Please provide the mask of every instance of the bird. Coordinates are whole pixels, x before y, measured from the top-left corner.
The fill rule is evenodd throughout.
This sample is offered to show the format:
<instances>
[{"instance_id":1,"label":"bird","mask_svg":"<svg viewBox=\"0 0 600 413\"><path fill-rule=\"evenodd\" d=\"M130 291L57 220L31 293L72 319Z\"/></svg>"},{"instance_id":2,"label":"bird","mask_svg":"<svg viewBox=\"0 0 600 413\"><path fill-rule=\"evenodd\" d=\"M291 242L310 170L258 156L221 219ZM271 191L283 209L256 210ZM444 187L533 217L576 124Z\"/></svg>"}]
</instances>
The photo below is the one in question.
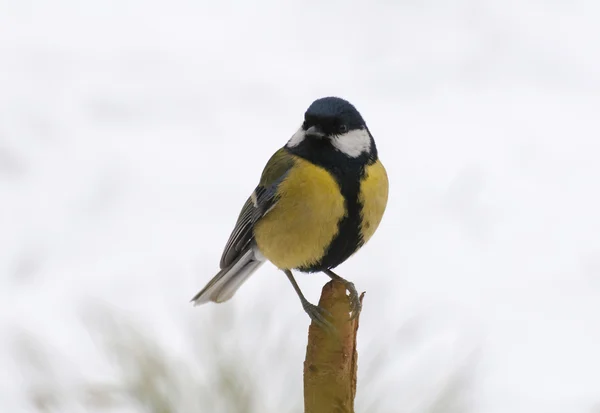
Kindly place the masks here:
<instances>
[{"instance_id":1,"label":"bird","mask_svg":"<svg viewBox=\"0 0 600 413\"><path fill-rule=\"evenodd\" d=\"M344 284L349 296L351 320L361 312L361 301L353 283L332 271L357 252L373 236L383 217L388 201L389 182L386 170L380 160L374 139L362 116L352 103L340 97L328 96L313 101L305 112L302 124L286 143L272 155L263 170L258 184L243 206L222 253L219 272L191 300L195 306L210 302L221 303L231 299L243 283L267 261L286 274L301 302L303 309L314 322L324 328L331 328L328 311L308 301L297 284L292 271L303 273L322 273Z\"/></svg>"}]
</instances>

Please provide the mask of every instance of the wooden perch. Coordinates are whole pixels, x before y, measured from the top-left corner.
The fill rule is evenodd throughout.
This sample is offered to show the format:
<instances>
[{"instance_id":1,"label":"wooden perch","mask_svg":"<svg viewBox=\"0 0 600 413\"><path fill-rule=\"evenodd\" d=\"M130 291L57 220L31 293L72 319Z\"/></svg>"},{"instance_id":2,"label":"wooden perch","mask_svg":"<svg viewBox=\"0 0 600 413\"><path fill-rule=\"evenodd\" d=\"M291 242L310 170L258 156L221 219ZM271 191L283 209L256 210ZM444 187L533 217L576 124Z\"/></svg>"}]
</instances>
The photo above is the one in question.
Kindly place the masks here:
<instances>
[{"instance_id":1,"label":"wooden perch","mask_svg":"<svg viewBox=\"0 0 600 413\"><path fill-rule=\"evenodd\" d=\"M344 285L338 281L332 280L323 287L319 306L331 313L332 317L331 321L337 330L337 334L331 334L313 323L309 327L307 351L304 366L304 397L305 413L354 413L354 400L356 391L357 363L356 338L358 326L358 316L353 320L349 320L350 308L350 301ZM360 297L362 303L364 292Z\"/></svg>"}]
</instances>

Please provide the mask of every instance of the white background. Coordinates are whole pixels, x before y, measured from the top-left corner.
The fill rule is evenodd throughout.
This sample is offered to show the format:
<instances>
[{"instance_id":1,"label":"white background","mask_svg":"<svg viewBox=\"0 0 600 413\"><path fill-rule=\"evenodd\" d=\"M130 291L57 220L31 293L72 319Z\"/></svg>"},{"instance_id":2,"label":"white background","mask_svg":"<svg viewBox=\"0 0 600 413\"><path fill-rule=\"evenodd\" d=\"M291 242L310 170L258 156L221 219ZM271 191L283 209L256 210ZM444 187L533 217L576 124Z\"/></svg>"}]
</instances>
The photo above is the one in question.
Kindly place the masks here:
<instances>
[{"instance_id":1,"label":"white background","mask_svg":"<svg viewBox=\"0 0 600 413\"><path fill-rule=\"evenodd\" d=\"M221 251L243 203L256 184L264 163L296 130L308 105L319 96L336 95L349 99L361 111L375 137L391 182L388 209L378 232L363 250L337 269L366 293L359 334L359 383L357 406L377 400L380 412L427 412L433 398L467 368L471 378L464 385L468 410L479 413L558 412L595 412L600 403L600 6L597 1L496 1L492 0L335 2L262 0L257 2L2 0L0 8L0 411L15 413L32 409L27 392L32 380L19 355L19 337L26 334L53 354L57 384L69 395L83 378L111 379L114 374L83 320L87 307L100 304L138 325L170 356L185 360L190 353L189 334L195 327L201 340L223 340L223 352L234 351L256 386L265 409L281 411L283 405L300 411L302 370L308 320L286 278L269 264L248 281L230 303L193 308L188 301L217 271ZM327 278L322 275L297 275L305 294L314 302ZM231 324L214 322L227 313L235 317ZM60 411L84 411L76 402ZM377 374L368 370L380 358Z\"/></svg>"}]
</instances>

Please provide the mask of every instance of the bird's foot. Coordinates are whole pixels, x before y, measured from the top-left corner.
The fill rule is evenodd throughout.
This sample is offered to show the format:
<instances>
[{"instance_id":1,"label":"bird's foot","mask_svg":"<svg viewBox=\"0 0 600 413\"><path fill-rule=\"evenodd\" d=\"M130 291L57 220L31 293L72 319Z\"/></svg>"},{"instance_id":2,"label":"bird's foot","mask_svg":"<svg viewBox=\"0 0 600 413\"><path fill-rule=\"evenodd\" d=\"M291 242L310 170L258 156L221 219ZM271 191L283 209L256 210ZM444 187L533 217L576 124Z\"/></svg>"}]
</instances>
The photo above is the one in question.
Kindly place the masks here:
<instances>
[{"instance_id":1,"label":"bird's foot","mask_svg":"<svg viewBox=\"0 0 600 413\"><path fill-rule=\"evenodd\" d=\"M323 271L333 280L341 282L345 287L349 294L351 317L350 315L350 320L357 318L361 311L362 307L360 296L357 291L353 283L341 277L328 268Z\"/></svg>"},{"instance_id":2,"label":"bird's foot","mask_svg":"<svg viewBox=\"0 0 600 413\"><path fill-rule=\"evenodd\" d=\"M335 332L336 330L332 323L326 319L332 317L330 312L322 308L307 301L303 301L302 304L304 310L308 315L313 322L320 327L325 330L331 333Z\"/></svg>"}]
</instances>

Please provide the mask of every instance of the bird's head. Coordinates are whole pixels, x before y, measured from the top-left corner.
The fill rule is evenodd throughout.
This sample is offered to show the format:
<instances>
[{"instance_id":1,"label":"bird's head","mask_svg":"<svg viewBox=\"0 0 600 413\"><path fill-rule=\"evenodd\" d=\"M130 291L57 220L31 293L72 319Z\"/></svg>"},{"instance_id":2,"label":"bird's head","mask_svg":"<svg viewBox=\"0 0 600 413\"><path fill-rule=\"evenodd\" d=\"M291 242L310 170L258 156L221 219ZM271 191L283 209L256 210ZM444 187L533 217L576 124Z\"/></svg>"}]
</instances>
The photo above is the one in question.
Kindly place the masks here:
<instances>
[{"instance_id":1,"label":"bird's head","mask_svg":"<svg viewBox=\"0 0 600 413\"><path fill-rule=\"evenodd\" d=\"M376 149L374 141L361 115L353 105L346 100L336 97L324 97L313 102L306 111L304 115L304 121L299 129L288 142L286 147L293 151L305 152L315 154L319 152L334 151L350 158L357 158L362 157L371 158L376 157Z\"/></svg>"}]
</instances>

